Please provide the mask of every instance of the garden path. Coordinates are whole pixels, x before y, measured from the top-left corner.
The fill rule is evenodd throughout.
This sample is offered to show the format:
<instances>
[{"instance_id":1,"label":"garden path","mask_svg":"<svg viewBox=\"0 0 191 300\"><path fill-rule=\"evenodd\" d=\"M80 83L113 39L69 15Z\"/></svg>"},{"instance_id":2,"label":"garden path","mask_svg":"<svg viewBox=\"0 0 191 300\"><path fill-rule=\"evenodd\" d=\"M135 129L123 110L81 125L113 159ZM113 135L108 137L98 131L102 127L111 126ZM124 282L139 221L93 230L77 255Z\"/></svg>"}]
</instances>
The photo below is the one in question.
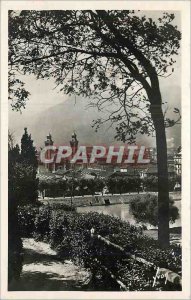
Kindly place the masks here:
<instances>
[{"instance_id":1,"label":"garden path","mask_svg":"<svg viewBox=\"0 0 191 300\"><path fill-rule=\"evenodd\" d=\"M23 239L23 244L24 256L23 267L21 277L19 282L17 282L11 290L24 291L70 291L87 290L87 286L90 280L91 276L89 272L85 269L76 265L72 262L68 260L60 261L57 257L56 252L51 249L49 244L42 242L37 242L31 238Z\"/></svg>"}]
</instances>

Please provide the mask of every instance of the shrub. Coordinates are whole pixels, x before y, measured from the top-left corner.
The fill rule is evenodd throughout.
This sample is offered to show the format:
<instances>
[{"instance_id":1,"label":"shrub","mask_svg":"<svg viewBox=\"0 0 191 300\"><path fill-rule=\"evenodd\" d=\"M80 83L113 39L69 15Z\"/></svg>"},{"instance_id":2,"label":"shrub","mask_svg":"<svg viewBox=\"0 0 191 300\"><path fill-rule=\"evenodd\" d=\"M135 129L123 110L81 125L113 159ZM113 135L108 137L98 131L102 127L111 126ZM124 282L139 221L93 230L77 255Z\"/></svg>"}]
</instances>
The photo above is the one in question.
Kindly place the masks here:
<instances>
[{"instance_id":1,"label":"shrub","mask_svg":"<svg viewBox=\"0 0 191 300\"><path fill-rule=\"evenodd\" d=\"M159 249L158 242L142 234L140 229L125 222L118 218L111 216L93 212L87 213L66 212L61 209L53 209L47 206L40 208L35 218L34 225L34 234L41 240L46 239L57 252L59 257L62 259L68 258L86 267L91 269L95 274L99 269L93 258L97 259L110 270L127 285L129 290L152 290L161 289L161 286L152 288L153 277L157 271L152 268L135 263L131 264L131 261L127 260L125 256L117 250L106 245L101 241L96 239L92 239L90 235L90 229L93 227L96 233L101 235L113 242L121 246L127 251L131 253L144 258L160 267L168 268L176 272L181 272L181 249L177 246L171 246L167 249Z\"/></svg>"},{"instance_id":2,"label":"shrub","mask_svg":"<svg viewBox=\"0 0 191 300\"><path fill-rule=\"evenodd\" d=\"M138 195L134 197L135 198L131 200L130 205L130 209L133 215L137 221L138 222L148 223L154 226L157 226L158 222L158 199L156 195L146 194L144 195ZM169 212L170 222L175 222L175 220L179 217L178 208L174 206L174 202L172 198L170 198L169 207Z\"/></svg>"},{"instance_id":3,"label":"shrub","mask_svg":"<svg viewBox=\"0 0 191 300\"><path fill-rule=\"evenodd\" d=\"M150 191L157 192L158 190L158 177L153 175L150 175L143 179L143 185L146 191L152 192ZM173 191L176 183L176 179L173 177L169 177L169 191Z\"/></svg>"},{"instance_id":4,"label":"shrub","mask_svg":"<svg viewBox=\"0 0 191 300\"><path fill-rule=\"evenodd\" d=\"M31 237L32 235L35 231L35 218L39 211L39 207L30 205L24 205L26 206L22 206L18 207L18 215L19 225L21 236L22 237Z\"/></svg>"},{"instance_id":5,"label":"shrub","mask_svg":"<svg viewBox=\"0 0 191 300\"><path fill-rule=\"evenodd\" d=\"M74 207L70 205L66 204L62 202L57 202L59 203L53 202L55 203L49 203L45 206L48 207L53 210L56 210L69 211L67 212L72 211L76 211L76 207Z\"/></svg>"},{"instance_id":6,"label":"shrub","mask_svg":"<svg viewBox=\"0 0 191 300\"><path fill-rule=\"evenodd\" d=\"M18 214L19 226L21 237L32 237L33 235L38 233L38 235L42 236L42 237L47 235L49 231L49 222L51 218L51 213L53 210L60 211L58 210L65 211L76 211L76 208L75 208L63 203L53 203L45 205L42 204L38 202L36 202L36 206L32 205L19 206L18 209Z\"/></svg>"},{"instance_id":7,"label":"shrub","mask_svg":"<svg viewBox=\"0 0 191 300\"><path fill-rule=\"evenodd\" d=\"M106 184L110 193L114 194L115 193L120 193L135 192L139 192L141 189L141 180L139 176L132 177L120 175L115 174L117 175L115 177L111 177L107 179Z\"/></svg>"},{"instance_id":8,"label":"shrub","mask_svg":"<svg viewBox=\"0 0 191 300\"><path fill-rule=\"evenodd\" d=\"M158 190L158 180L157 176L156 176L151 175L143 179L143 184L144 188L146 191L150 191L157 192Z\"/></svg>"}]
</instances>

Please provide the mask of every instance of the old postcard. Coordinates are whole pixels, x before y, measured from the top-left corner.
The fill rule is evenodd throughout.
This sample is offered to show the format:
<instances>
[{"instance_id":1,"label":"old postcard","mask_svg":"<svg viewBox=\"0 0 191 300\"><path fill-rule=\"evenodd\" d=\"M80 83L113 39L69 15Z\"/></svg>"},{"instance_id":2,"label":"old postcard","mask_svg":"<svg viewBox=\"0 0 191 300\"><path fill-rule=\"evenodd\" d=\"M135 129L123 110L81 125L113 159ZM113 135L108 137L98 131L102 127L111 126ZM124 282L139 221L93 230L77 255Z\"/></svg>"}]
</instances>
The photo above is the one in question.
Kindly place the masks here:
<instances>
[{"instance_id":1,"label":"old postcard","mask_svg":"<svg viewBox=\"0 0 191 300\"><path fill-rule=\"evenodd\" d=\"M190 299L190 1L1 1L1 207L1 299Z\"/></svg>"}]
</instances>

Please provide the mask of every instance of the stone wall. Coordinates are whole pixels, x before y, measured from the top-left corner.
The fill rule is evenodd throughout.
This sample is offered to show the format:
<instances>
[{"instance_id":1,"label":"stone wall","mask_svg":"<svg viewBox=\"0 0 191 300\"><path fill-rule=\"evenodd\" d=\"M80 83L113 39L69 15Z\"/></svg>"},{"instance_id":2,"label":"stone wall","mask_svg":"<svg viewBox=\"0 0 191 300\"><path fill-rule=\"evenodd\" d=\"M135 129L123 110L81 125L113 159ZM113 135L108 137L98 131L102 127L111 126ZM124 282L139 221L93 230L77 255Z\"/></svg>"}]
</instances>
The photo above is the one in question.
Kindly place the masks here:
<instances>
[{"instance_id":1,"label":"stone wall","mask_svg":"<svg viewBox=\"0 0 191 300\"><path fill-rule=\"evenodd\" d=\"M129 203L132 198L135 197L135 194L123 194L121 195L117 194L113 195L109 194L108 195L98 196L99 195L94 196L90 195L84 196L76 196L72 198L73 206L77 207L82 206L84 206L105 205L108 200L110 204L114 204ZM56 199L51 198L42 200L42 202L47 203L47 202L56 203L64 203L68 205L71 205L71 199L70 197L67 197L63 198L54 198Z\"/></svg>"},{"instance_id":2,"label":"stone wall","mask_svg":"<svg viewBox=\"0 0 191 300\"><path fill-rule=\"evenodd\" d=\"M72 201L74 206L76 207L83 206L105 205L108 199L110 204L114 204L129 203L133 197L134 198L137 194L138 193L132 193L130 194L117 194L111 195L111 194L100 196L102 195L91 196L93 195L77 196L73 197ZM49 202L54 203L64 203L68 205L71 205L71 198L69 197L60 197L58 198L47 198L41 201L45 203ZM181 194L178 192L173 192L169 194L175 201L181 199ZM152 192L152 194L158 194L153 192ZM144 194L146 193L141 193L138 195Z\"/></svg>"}]
</instances>

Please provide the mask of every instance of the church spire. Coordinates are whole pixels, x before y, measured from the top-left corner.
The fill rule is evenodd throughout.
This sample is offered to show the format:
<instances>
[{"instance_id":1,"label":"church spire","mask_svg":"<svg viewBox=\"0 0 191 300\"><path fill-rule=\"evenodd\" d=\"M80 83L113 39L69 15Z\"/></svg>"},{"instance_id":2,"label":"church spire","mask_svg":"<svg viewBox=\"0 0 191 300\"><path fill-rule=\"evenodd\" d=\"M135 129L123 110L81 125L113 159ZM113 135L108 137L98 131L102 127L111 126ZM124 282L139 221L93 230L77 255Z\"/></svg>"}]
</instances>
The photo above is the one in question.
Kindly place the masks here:
<instances>
[{"instance_id":1,"label":"church spire","mask_svg":"<svg viewBox=\"0 0 191 300\"><path fill-rule=\"evenodd\" d=\"M74 155L76 152L78 147L78 143L77 136L75 132L75 130L73 134L72 133L72 138L70 142L70 145L72 149L72 154Z\"/></svg>"}]
</instances>

